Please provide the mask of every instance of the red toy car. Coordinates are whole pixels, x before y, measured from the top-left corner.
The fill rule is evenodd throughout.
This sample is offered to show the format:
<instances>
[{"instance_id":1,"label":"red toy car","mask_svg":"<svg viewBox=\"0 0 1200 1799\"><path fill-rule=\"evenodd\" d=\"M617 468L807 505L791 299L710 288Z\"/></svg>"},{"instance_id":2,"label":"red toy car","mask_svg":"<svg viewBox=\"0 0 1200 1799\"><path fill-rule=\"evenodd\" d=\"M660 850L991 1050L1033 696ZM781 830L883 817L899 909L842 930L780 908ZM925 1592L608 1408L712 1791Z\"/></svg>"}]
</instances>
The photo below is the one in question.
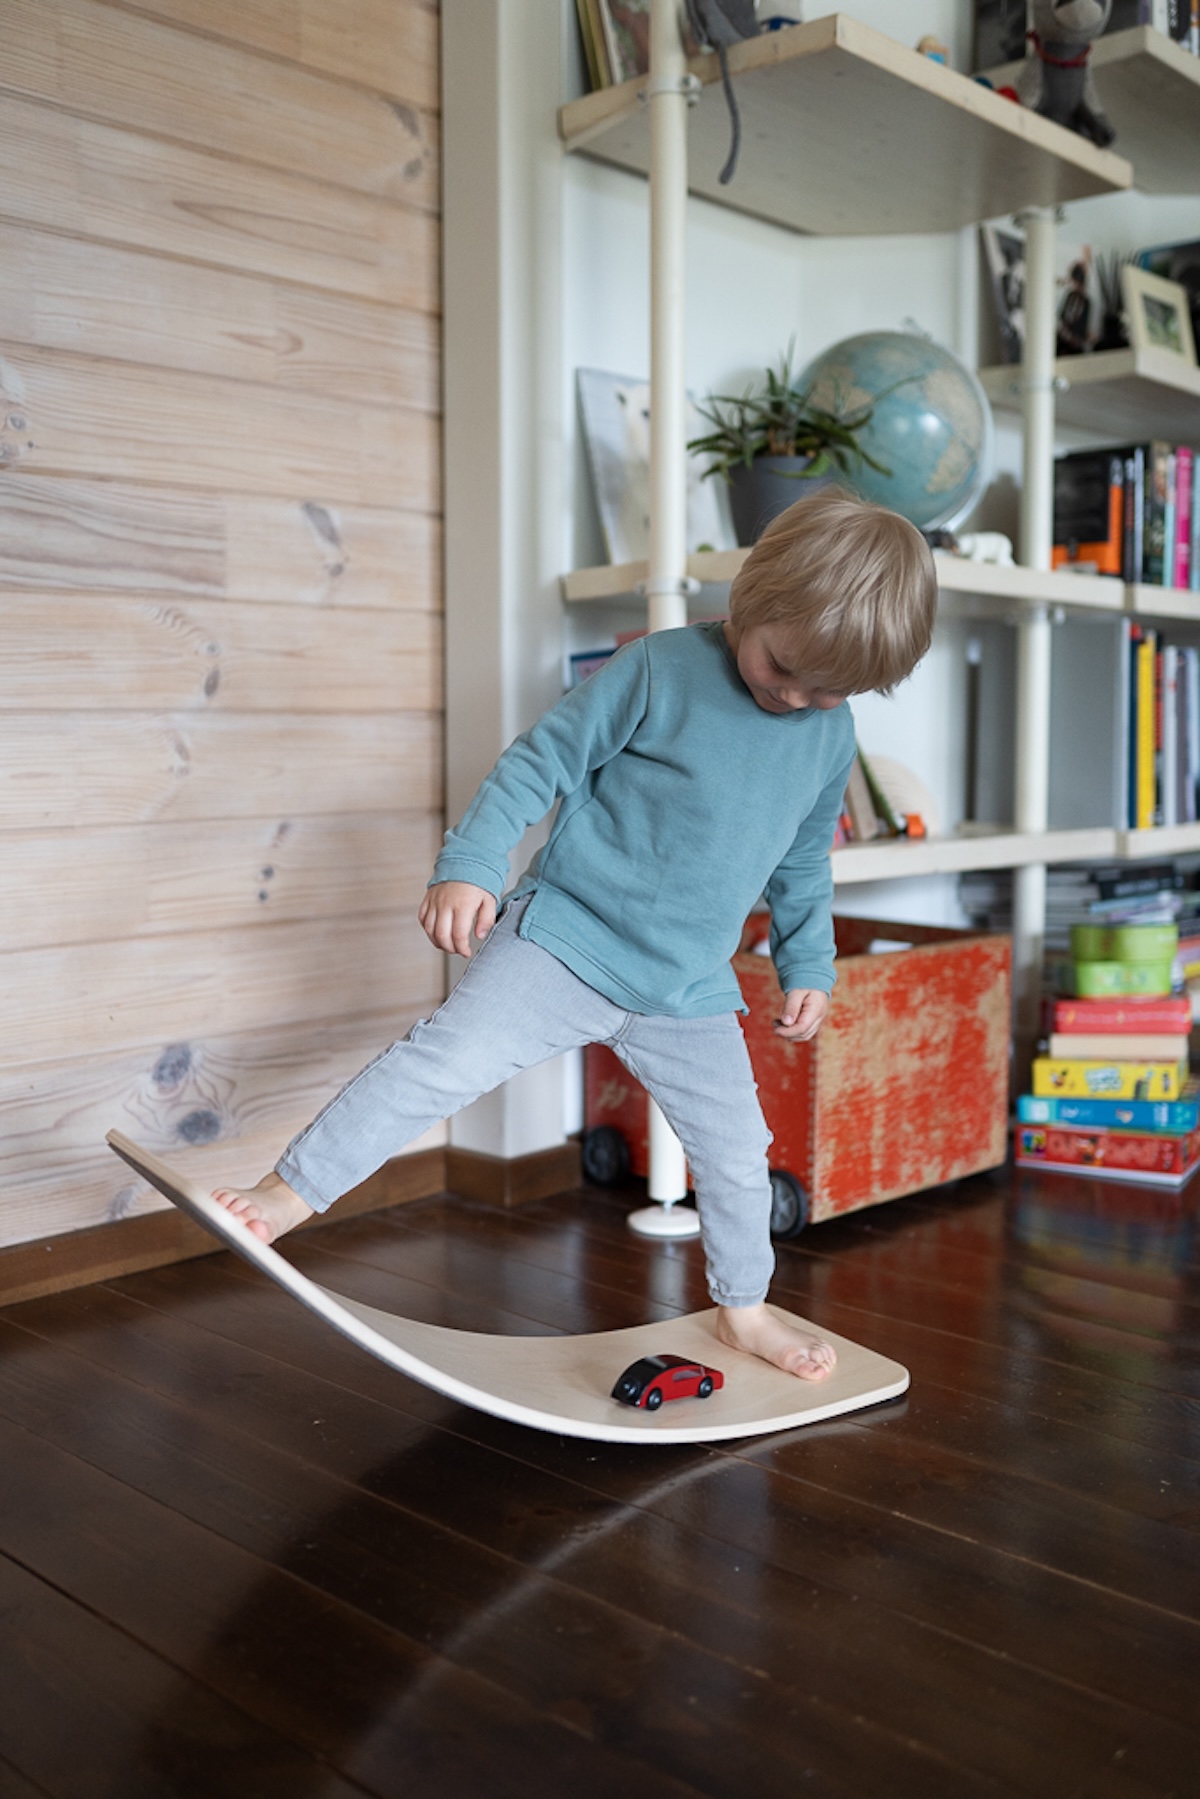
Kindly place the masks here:
<instances>
[{"instance_id":1,"label":"red toy car","mask_svg":"<svg viewBox=\"0 0 1200 1799\"><path fill-rule=\"evenodd\" d=\"M724 1385L724 1376L720 1371L675 1355L663 1354L642 1357L625 1370L612 1389L612 1397L623 1403L651 1410L657 1409L664 1401L692 1397L705 1398Z\"/></svg>"}]
</instances>

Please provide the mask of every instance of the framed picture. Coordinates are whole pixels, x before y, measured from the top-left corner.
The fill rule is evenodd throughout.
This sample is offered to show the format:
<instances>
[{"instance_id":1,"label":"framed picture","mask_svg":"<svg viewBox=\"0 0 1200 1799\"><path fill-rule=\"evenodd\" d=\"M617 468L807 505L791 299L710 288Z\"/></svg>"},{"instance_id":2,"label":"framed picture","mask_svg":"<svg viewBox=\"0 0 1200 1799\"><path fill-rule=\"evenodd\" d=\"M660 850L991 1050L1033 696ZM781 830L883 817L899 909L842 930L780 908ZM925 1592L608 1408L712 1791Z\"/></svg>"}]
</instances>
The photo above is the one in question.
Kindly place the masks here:
<instances>
[{"instance_id":1,"label":"framed picture","mask_svg":"<svg viewBox=\"0 0 1200 1799\"><path fill-rule=\"evenodd\" d=\"M621 563L643 559L649 553L649 385L645 380L596 370L578 369L576 379L583 434L596 505L610 563ZM687 551L731 549L736 544L725 483L719 479L702 479L702 459L689 455L687 469ZM686 412L687 437L701 436L705 426L689 394Z\"/></svg>"},{"instance_id":2,"label":"framed picture","mask_svg":"<svg viewBox=\"0 0 1200 1799\"><path fill-rule=\"evenodd\" d=\"M1151 246L1138 252L1132 260L1150 273L1180 284L1187 293L1192 324L1194 342L1200 347L1200 239Z\"/></svg>"},{"instance_id":3,"label":"framed picture","mask_svg":"<svg viewBox=\"0 0 1200 1799\"><path fill-rule=\"evenodd\" d=\"M1019 363L1022 356L1025 332L1025 245L1023 235L990 225L980 227L982 244L992 293L995 320L999 331L1003 361L1012 364Z\"/></svg>"},{"instance_id":4,"label":"framed picture","mask_svg":"<svg viewBox=\"0 0 1200 1799\"><path fill-rule=\"evenodd\" d=\"M1121 271L1122 293L1128 322L1131 346L1136 350L1152 349L1166 351L1192 367L1197 361L1187 292L1182 285L1153 274L1133 264L1126 264Z\"/></svg>"}]
</instances>

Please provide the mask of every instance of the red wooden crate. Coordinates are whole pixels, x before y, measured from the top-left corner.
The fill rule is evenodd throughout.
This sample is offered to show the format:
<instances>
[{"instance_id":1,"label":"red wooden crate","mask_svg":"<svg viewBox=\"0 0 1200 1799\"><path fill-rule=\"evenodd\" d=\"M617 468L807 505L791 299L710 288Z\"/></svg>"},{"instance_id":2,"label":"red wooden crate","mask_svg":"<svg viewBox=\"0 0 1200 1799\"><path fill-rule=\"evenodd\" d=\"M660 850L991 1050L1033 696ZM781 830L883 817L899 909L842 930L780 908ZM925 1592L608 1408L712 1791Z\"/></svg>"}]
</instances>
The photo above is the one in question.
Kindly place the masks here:
<instances>
[{"instance_id":1,"label":"red wooden crate","mask_svg":"<svg viewBox=\"0 0 1200 1799\"><path fill-rule=\"evenodd\" d=\"M767 1124L773 1135L770 1166L790 1172L805 1188L814 1222L999 1166L1006 1158L1011 1022L1009 938L957 930L836 917L838 977L826 1019L814 1042L794 1045L776 1039L771 1027L780 1010L780 991L769 957L739 953L733 965L751 1014L743 1022ZM585 1127L614 1126L627 1141L632 1172L645 1175L648 1167L646 1094L610 1051L594 1045L586 1052ZM765 936L766 921L755 917L746 927L745 946ZM874 940L908 943L908 950L866 953Z\"/></svg>"}]
</instances>

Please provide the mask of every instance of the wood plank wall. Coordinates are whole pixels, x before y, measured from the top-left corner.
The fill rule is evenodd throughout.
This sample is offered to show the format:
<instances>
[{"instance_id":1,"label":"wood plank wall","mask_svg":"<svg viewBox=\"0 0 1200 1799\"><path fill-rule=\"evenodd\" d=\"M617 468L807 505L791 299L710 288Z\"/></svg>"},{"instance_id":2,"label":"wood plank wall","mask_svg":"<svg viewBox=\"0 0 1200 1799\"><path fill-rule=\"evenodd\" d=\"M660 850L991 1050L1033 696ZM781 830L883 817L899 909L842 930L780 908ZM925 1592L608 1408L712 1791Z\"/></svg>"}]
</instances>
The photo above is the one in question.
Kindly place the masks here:
<instances>
[{"instance_id":1,"label":"wood plank wall","mask_svg":"<svg viewBox=\"0 0 1200 1799\"><path fill-rule=\"evenodd\" d=\"M413 918L441 827L438 17L424 0L0 0L0 1110L0 1246L95 1226L159 1205L102 1144L112 1125L222 1180L255 1176L344 1077L438 998L442 975Z\"/></svg>"}]
</instances>

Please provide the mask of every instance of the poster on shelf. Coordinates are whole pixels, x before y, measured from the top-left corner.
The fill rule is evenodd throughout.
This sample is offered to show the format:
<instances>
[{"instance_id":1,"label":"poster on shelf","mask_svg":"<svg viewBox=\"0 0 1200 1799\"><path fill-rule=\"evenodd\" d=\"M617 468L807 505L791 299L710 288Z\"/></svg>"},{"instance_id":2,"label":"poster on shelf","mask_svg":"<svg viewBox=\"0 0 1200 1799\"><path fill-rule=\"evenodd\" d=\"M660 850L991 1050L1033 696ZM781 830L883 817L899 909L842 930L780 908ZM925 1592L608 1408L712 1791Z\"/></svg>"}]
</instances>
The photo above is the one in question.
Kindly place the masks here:
<instances>
[{"instance_id":1,"label":"poster on shelf","mask_svg":"<svg viewBox=\"0 0 1200 1799\"><path fill-rule=\"evenodd\" d=\"M589 469L609 563L618 564L646 559L649 552L649 384L646 380L596 370L577 370L577 389ZM719 550L737 547L727 495L720 478L703 479L701 461L689 456L687 471L687 551ZM689 438L701 435L705 425L689 396L685 429Z\"/></svg>"},{"instance_id":2,"label":"poster on shelf","mask_svg":"<svg viewBox=\"0 0 1200 1799\"><path fill-rule=\"evenodd\" d=\"M1056 357L1087 353L1098 347L1105 324L1105 307L1091 246L1065 242L1056 247ZM981 225L980 234L1001 358L1004 363L1020 363L1024 349L1026 264L1024 234L1015 226Z\"/></svg>"}]
</instances>

